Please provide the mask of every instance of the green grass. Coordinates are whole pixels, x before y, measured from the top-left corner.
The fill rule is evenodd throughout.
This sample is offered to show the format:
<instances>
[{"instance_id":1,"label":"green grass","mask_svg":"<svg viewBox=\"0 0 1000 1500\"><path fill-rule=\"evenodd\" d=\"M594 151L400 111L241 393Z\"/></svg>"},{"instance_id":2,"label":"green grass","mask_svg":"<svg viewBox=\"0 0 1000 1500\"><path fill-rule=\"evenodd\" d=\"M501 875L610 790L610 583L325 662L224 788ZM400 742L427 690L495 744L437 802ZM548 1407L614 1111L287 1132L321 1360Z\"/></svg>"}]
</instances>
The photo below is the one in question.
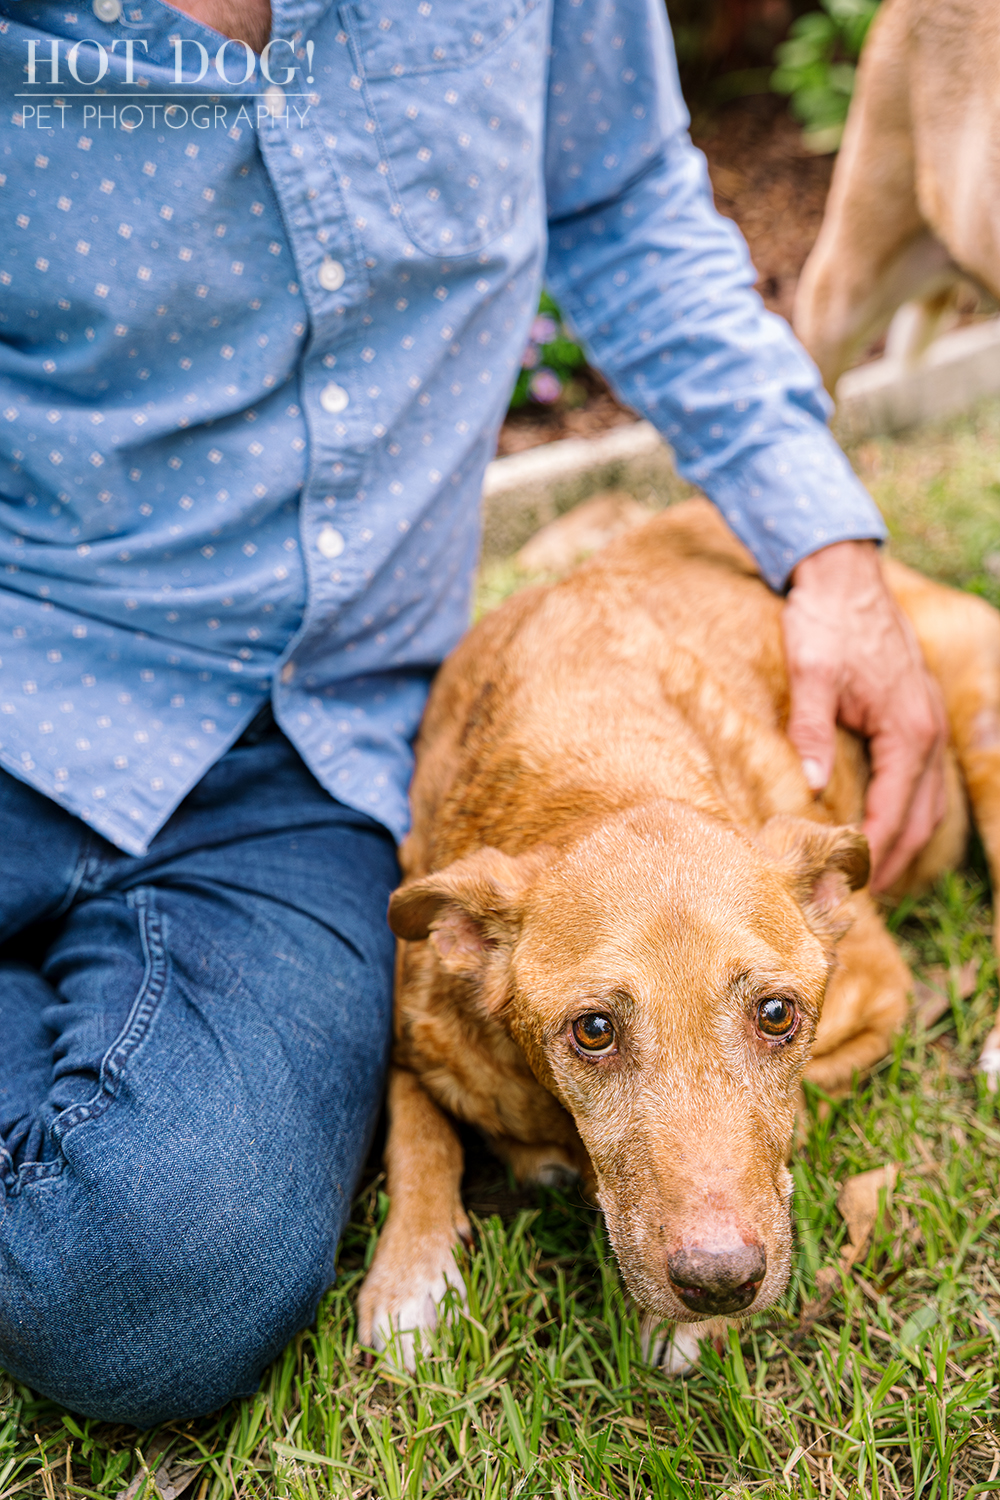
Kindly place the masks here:
<instances>
[{"instance_id":1,"label":"green grass","mask_svg":"<svg viewBox=\"0 0 1000 1500\"><path fill-rule=\"evenodd\" d=\"M1000 400L987 400L966 415L938 424L930 424L900 435L868 439L847 449L853 465L877 502L889 526L891 551L899 560L946 583L980 593L1000 607ZM477 602L479 614L493 608L512 592L535 579L512 558L489 559L481 574ZM676 479L677 494L698 494L697 490ZM645 491L636 498L648 499Z\"/></svg>"},{"instance_id":2,"label":"green grass","mask_svg":"<svg viewBox=\"0 0 1000 1500\"><path fill-rule=\"evenodd\" d=\"M316 1326L298 1337L268 1371L258 1395L206 1418L145 1433L78 1419L0 1379L0 1497L118 1496L150 1500L188 1479L193 1500L450 1497L657 1500L742 1496L949 1500L1000 1490L1000 1115L973 1064L997 1006L997 968L989 938L988 892L979 865L945 879L929 899L899 908L891 920L915 970L980 961L975 990L931 1028L901 1035L893 1054L851 1099L831 1105L813 1093L804 1138L793 1159L798 1230L792 1279L780 1307L752 1323L720 1353L707 1347L696 1375L669 1380L641 1360L637 1315L625 1296L598 1214L575 1194L518 1195L474 1152L467 1198L479 1211L476 1244L462 1263L470 1293L467 1309L454 1308L411 1380L381 1363L368 1369L356 1344L353 1303L387 1203L375 1174L359 1199L342 1251L338 1286L324 1299ZM954 582L993 594L998 582L982 562L1000 543L1000 403L937 431L864 444L854 458L889 517L896 555ZM845 1177L890 1161L899 1165L898 1185L862 1259L848 1272L838 1268L846 1231L835 1201ZM492 600L522 581L510 566L491 575Z\"/></svg>"},{"instance_id":3,"label":"green grass","mask_svg":"<svg viewBox=\"0 0 1000 1500\"><path fill-rule=\"evenodd\" d=\"M1000 401L985 401L967 416L891 438L870 439L849 450L856 469L880 506L890 528L892 551L900 560L947 583L985 593L994 604L1000 604L1000 583L995 570L1000 570Z\"/></svg>"}]
</instances>

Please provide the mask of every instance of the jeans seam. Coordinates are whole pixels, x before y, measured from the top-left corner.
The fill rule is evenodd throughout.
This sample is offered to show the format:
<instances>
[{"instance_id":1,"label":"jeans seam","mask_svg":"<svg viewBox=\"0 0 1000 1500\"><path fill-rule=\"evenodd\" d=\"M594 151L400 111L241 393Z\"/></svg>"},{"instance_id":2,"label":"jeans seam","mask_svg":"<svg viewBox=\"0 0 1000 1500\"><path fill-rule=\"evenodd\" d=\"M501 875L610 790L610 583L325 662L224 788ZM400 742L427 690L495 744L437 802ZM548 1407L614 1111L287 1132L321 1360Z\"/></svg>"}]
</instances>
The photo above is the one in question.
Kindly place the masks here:
<instances>
[{"instance_id":1,"label":"jeans seam","mask_svg":"<svg viewBox=\"0 0 1000 1500\"><path fill-rule=\"evenodd\" d=\"M86 884L93 862L94 836L90 830L86 830L82 842L75 870L62 899L54 910L47 914L47 920L53 921L58 920L65 916Z\"/></svg>"},{"instance_id":2,"label":"jeans seam","mask_svg":"<svg viewBox=\"0 0 1000 1500\"><path fill-rule=\"evenodd\" d=\"M25 1186L59 1177L64 1170L65 1162L61 1157L57 1160L27 1163L15 1169L8 1153L4 1152L0 1154L0 1160L10 1163L10 1170L3 1180L9 1197L15 1197Z\"/></svg>"},{"instance_id":3,"label":"jeans seam","mask_svg":"<svg viewBox=\"0 0 1000 1500\"><path fill-rule=\"evenodd\" d=\"M144 974L123 1030L102 1059L98 1091L91 1099L69 1107L53 1119L50 1129L60 1149L66 1134L77 1126L100 1117L111 1104L120 1087L126 1065L146 1036L165 991L168 972L163 916L156 911L151 889L139 888L129 893L127 902L136 912L145 962Z\"/></svg>"}]
</instances>

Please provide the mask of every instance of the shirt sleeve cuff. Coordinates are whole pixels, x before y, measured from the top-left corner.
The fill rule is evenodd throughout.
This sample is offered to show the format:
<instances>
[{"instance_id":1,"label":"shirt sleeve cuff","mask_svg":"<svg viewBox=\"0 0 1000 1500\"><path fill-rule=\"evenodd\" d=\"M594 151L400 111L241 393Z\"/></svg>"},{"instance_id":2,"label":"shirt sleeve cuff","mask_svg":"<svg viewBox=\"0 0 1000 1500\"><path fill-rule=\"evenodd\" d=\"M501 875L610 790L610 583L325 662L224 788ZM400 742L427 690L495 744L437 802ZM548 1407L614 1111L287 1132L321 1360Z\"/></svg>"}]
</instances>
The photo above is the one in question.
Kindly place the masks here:
<instances>
[{"instance_id":1,"label":"shirt sleeve cuff","mask_svg":"<svg viewBox=\"0 0 1000 1500\"><path fill-rule=\"evenodd\" d=\"M753 554L767 583L778 592L784 589L790 574L799 561L824 547L845 540L884 540L889 534L876 505L851 468L849 462L827 429L818 427L816 434L799 435L742 456L738 466L716 471L700 480L705 490L739 538Z\"/></svg>"}]
</instances>

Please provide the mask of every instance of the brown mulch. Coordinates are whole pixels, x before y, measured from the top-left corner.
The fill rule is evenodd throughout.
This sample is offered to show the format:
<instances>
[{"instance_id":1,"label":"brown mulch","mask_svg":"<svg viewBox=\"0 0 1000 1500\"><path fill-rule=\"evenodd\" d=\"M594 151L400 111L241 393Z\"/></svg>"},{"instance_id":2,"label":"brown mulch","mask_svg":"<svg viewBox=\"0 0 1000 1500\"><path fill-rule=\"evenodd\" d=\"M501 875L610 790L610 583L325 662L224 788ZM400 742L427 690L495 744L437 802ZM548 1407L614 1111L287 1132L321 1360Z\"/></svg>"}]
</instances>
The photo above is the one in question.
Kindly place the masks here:
<instances>
[{"instance_id":1,"label":"brown mulch","mask_svg":"<svg viewBox=\"0 0 1000 1500\"><path fill-rule=\"evenodd\" d=\"M561 439L593 437L616 427L635 422L637 413L618 402L598 373L589 369L582 378L589 390L586 403L574 409L563 410L559 407L528 405L508 414L500 433L497 448L497 456L506 456Z\"/></svg>"},{"instance_id":2,"label":"brown mulch","mask_svg":"<svg viewBox=\"0 0 1000 1500\"><path fill-rule=\"evenodd\" d=\"M707 155L718 211L736 221L748 242L758 274L758 288L768 308L789 319L799 274L820 226L834 158L812 156L801 146L800 129L777 96L763 95L737 100L694 124L693 139ZM497 452L502 456L565 438L594 436L635 419L636 413L618 403L599 375L588 371L588 400L575 410L530 406L509 415L501 431Z\"/></svg>"},{"instance_id":3,"label":"brown mulch","mask_svg":"<svg viewBox=\"0 0 1000 1500\"><path fill-rule=\"evenodd\" d=\"M818 157L804 151L799 124L788 115L783 99L764 94L735 102L694 130L694 141L707 155L718 211L735 220L746 238L758 273L758 289L770 309L789 319L800 270L818 234L834 162L834 155Z\"/></svg>"}]
</instances>

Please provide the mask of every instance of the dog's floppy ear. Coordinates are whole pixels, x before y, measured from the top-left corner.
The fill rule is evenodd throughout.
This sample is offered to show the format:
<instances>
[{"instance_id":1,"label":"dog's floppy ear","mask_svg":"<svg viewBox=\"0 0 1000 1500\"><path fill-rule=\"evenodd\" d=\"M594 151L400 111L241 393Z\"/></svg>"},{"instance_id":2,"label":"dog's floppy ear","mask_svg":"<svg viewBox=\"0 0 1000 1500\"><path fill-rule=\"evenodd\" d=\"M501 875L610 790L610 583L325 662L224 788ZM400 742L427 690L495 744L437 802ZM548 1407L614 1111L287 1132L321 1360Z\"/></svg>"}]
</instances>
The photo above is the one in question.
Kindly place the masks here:
<instances>
[{"instance_id":1,"label":"dog's floppy ear","mask_svg":"<svg viewBox=\"0 0 1000 1500\"><path fill-rule=\"evenodd\" d=\"M513 858L488 846L438 872L414 878L394 891L389 903L389 925L396 936L413 942L429 937L445 970L472 977L482 972L492 954L512 946L520 928L524 895L537 875L551 859L553 850L539 846Z\"/></svg>"},{"instance_id":2,"label":"dog's floppy ear","mask_svg":"<svg viewBox=\"0 0 1000 1500\"><path fill-rule=\"evenodd\" d=\"M757 836L757 842L772 854L791 876L793 893L813 931L824 941L834 941L843 935L850 923L843 911L850 894L866 885L870 872L869 842L860 831L849 826L829 826L786 815L777 815L768 820Z\"/></svg>"}]
</instances>

